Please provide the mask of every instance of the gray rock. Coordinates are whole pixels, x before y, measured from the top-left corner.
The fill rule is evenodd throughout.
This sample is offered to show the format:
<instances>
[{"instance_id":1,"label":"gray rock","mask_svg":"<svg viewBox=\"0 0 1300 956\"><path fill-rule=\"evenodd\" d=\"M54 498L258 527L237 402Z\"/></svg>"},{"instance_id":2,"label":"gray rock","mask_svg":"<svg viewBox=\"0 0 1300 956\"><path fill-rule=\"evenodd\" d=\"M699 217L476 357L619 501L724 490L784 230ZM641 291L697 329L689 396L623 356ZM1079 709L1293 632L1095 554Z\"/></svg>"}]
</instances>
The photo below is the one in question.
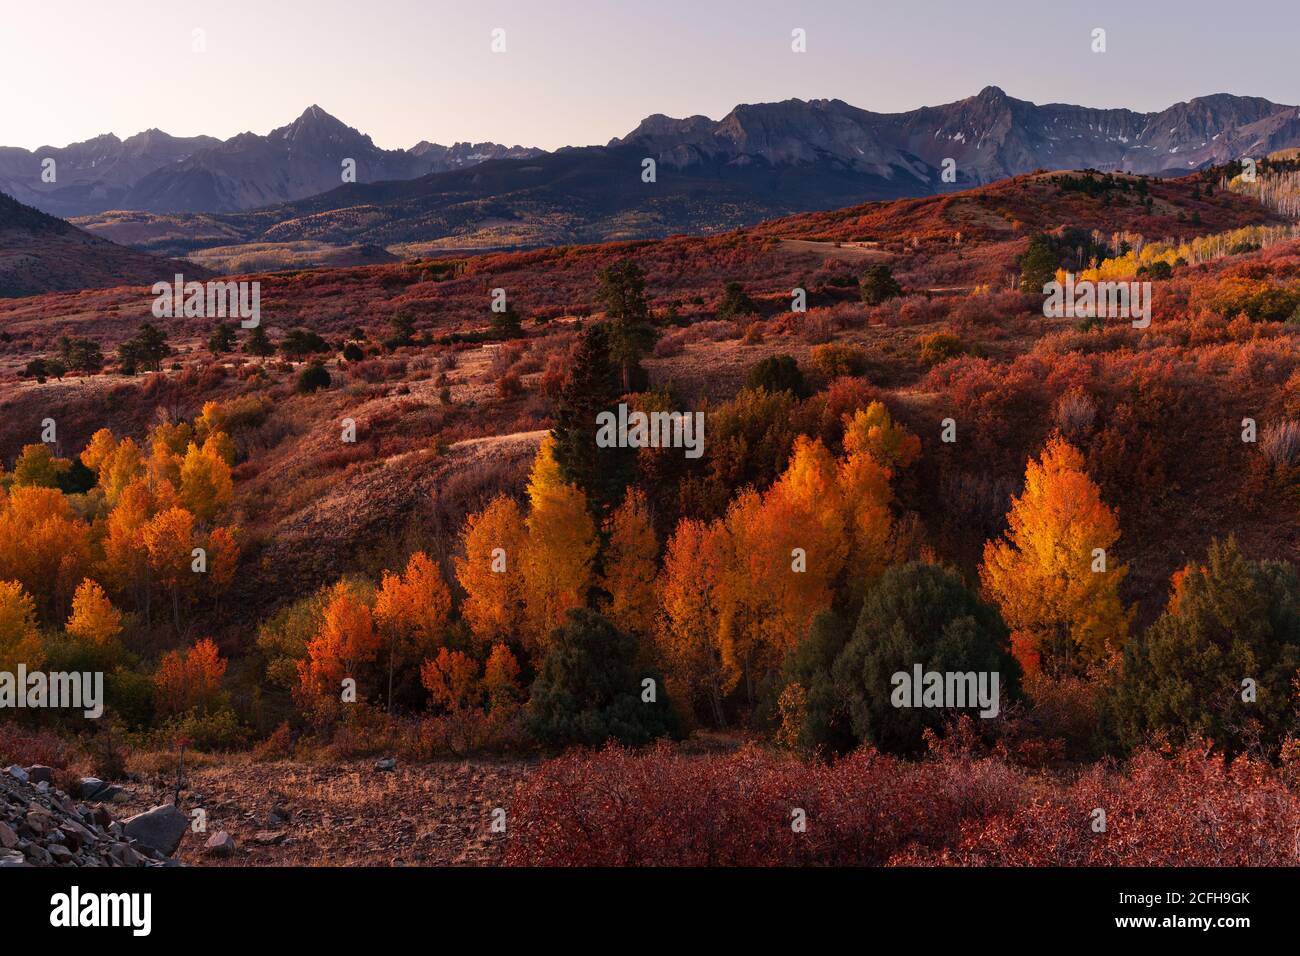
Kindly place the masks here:
<instances>
[{"instance_id":1,"label":"gray rock","mask_svg":"<svg viewBox=\"0 0 1300 956\"><path fill-rule=\"evenodd\" d=\"M29 781L35 784L43 782L53 784L53 769L44 765L34 765L26 769Z\"/></svg>"},{"instance_id":2,"label":"gray rock","mask_svg":"<svg viewBox=\"0 0 1300 956\"><path fill-rule=\"evenodd\" d=\"M6 772L16 779L23 783L28 783L28 776L26 771L22 768L16 765L11 765Z\"/></svg>"},{"instance_id":3,"label":"gray rock","mask_svg":"<svg viewBox=\"0 0 1300 956\"><path fill-rule=\"evenodd\" d=\"M66 838L66 842L78 849L94 842L96 838L90 830L74 820L68 819L60 822L60 827Z\"/></svg>"},{"instance_id":4,"label":"gray rock","mask_svg":"<svg viewBox=\"0 0 1300 956\"><path fill-rule=\"evenodd\" d=\"M8 849L0 850L0 868L9 868L30 866L25 857L22 853L16 850Z\"/></svg>"},{"instance_id":5,"label":"gray rock","mask_svg":"<svg viewBox=\"0 0 1300 956\"><path fill-rule=\"evenodd\" d=\"M137 841L141 844L169 856L174 853L189 826L189 817L172 804L164 804L133 816L123 821L123 831L126 836Z\"/></svg>"},{"instance_id":6,"label":"gray rock","mask_svg":"<svg viewBox=\"0 0 1300 956\"><path fill-rule=\"evenodd\" d=\"M61 844L51 844L47 849L47 851L55 863L62 864L68 863L72 861L74 856L73 852L65 846Z\"/></svg>"},{"instance_id":7,"label":"gray rock","mask_svg":"<svg viewBox=\"0 0 1300 956\"><path fill-rule=\"evenodd\" d=\"M19 844L19 839L16 833L7 823L0 821L0 848L7 850L15 849Z\"/></svg>"},{"instance_id":8,"label":"gray rock","mask_svg":"<svg viewBox=\"0 0 1300 956\"><path fill-rule=\"evenodd\" d=\"M121 788L95 777L81 778L78 796L83 799L91 800L99 802L106 802L115 801L118 796L124 792Z\"/></svg>"},{"instance_id":9,"label":"gray rock","mask_svg":"<svg viewBox=\"0 0 1300 956\"><path fill-rule=\"evenodd\" d=\"M387 772L395 770L396 764L396 759L391 757L386 757L375 762L374 767L374 771Z\"/></svg>"},{"instance_id":10,"label":"gray rock","mask_svg":"<svg viewBox=\"0 0 1300 956\"><path fill-rule=\"evenodd\" d=\"M209 854L220 857L230 857L237 848L236 842L227 831L221 830L209 837L206 843L206 849Z\"/></svg>"},{"instance_id":11,"label":"gray rock","mask_svg":"<svg viewBox=\"0 0 1300 956\"><path fill-rule=\"evenodd\" d=\"M249 842L252 844L262 846L274 846L283 843L287 836L287 833L283 831L263 831L256 832Z\"/></svg>"}]
</instances>

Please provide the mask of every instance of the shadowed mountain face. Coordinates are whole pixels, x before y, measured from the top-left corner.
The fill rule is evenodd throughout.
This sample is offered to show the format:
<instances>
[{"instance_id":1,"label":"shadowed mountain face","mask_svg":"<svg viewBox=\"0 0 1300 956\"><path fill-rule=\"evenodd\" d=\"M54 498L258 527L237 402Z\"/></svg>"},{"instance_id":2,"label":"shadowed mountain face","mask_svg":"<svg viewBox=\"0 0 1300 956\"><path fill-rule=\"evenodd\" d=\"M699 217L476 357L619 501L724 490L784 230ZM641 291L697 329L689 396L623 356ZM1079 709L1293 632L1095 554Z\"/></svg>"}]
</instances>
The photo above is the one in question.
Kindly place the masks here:
<instances>
[{"instance_id":1,"label":"shadowed mountain face","mask_svg":"<svg viewBox=\"0 0 1300 956\"><path fill-rule=\"evenodd\" d=\"M409 150L380 150L369 138L313 105L292 123L262 136L245 132L225 141L209 137L176 138L154 129L122 141L110 134L60 149L43 147L33 152L15 148L0 148L0 190L56 216L94 215L114 208L153 212L233 212L297 199L327 191L343 183L343 160L354 160L357 181L401 180L464 167L492 158L533 156L538 150L487 143L458 143L450 147L423 141ZM54 159L55 183L42 181L43 160Z\"/></svg>"},{"instance_id":2,"label":"shadowed mountain face","mask_svg":"<svg viewBox=\"0 0 1300 956\"><path fill-rule=\"evenodd\" d=\"M103 240L0 193L0 298L33 295L41 293L123 285L150 285L161 280L169 280L177 271L196 279L206 278L211 273L198 267L153 256Z\"/></svg>"}]
</instances>

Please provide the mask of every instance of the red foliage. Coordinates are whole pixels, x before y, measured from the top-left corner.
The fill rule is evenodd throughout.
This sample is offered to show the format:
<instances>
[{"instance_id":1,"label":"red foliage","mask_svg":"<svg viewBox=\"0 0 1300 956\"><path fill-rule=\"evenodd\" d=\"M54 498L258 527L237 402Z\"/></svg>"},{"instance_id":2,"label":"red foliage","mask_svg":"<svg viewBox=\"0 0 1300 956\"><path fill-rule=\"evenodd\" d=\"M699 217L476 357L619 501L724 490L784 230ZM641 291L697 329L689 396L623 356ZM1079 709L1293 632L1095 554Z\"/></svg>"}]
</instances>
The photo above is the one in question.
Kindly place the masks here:
<instances>
[{"instance_id":1,"label":"red foliage","mask_svg":"<svg viewBox=\"0 0 1300 956\"><path fill-rule=\"evenodd\" d=\"M1287 788L1282 771L1244 757L1230 763L1193 749L1166 756L1144 750L1123 770L1097 764L1070 782L1034 778L999 757L974 757L964 745L939 744L929 759L911 763L863 749L829 766L749 747L730 755L684 756L663 745L640 756L611 746L602 752L574 752L540 766L515 799L506 862L511 865L580 866L665 865L683 866L846 865L1280 865L1294 862L1294 835L1300 825L1300 796ZM1094 809L1106 810L1106 832L1093 832ZM807 815L803 833L792 826L796 808Z\"/></svg>"}]
</instances>

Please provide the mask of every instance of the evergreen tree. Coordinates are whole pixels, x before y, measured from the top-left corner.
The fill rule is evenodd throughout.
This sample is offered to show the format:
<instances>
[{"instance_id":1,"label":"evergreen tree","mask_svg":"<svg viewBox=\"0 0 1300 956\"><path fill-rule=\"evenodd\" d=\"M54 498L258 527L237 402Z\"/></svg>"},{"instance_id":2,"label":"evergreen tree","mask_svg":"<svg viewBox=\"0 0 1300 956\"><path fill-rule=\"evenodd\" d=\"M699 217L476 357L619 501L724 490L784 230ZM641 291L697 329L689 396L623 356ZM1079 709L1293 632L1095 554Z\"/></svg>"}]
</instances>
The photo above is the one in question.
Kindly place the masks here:
<instances>
[{"instance_id":1,"label":"evergreen tree","mask_svg":"<svg viewBox=\"0 0 1300 956\"><path fill-rule=\"evenodd\" d=\"M219 322L214 328L207 341L207 349L215 356L233 351L235 342L235 335L233 327L228 322Z\"/></svg>"},{"instance_id":2,"label":"evergreen tree","mask_svg":"<svg viewBox=\"0 0 1300 956\"><path fill-rule=\"evenodd\" d=\"M134 337L121 344L119 348L119 356L124 374L133 374L137 367L155 371L160 370L162 361L171 351L166 334L148 322L143 322Z\"/></svg>"},{"instance_id":3,"label":"evergreen tree","mask_svg":"<svg viewBox=\"0 0 1300 956\"><path fill-rule=\"evenodd\" d=\"M251 330L249 335L243 346L243 351L247 354L257 357L266 357L274 354L275 348L268 338L266 328L259 324Z\"/></svg>"},{"instance_id":4,"label":"evergreen tree","mask_svg":"<svg viewBox=\"0 0 1300 956\"><path fill-rule=\"evenodd\" d=\"M1174 593L1165 612L1145 634L1126 645L1123 670L1110 707L1116 733L1123 743L1136 746L1157 735L1177 744L1199 736L1233 752L1258 746L1274 754L1287 736L1295 732L1292 683L1300 666L1300 578L1292 564L1275 561L1251 561L1242 556L1234 540L1212 543L1204 566L1187 568L1176 576Z\"/></svg>"},{"instance_id":5,"label":"evergreen tree","mask_svg":"<svg viewBox=\"0 0 1300 956\"><path fill-rule=\"evenodd\" d=\"M619 630L604 616L582 607L570 610L564 623L555 629L548 642L548 650L531 691L529 705L530 726L539 741L554 746L575 744L599 747L611 738L636 747L664 735L678 736L678 722L664 694L661 674L639 664L636 638ZM653 680L656 691L654 701L643 698L645 679Z\"/></svg>"},{"instance_id":6,"label":"evergreen tree","mask_svg":"<svg viewBox=\"0 0 1300 956\"><path fill-rule=\"evenodd\" d=\"M605 305L609 328L609 346L611 358L619 367L623 392L642 388L640 358L653 347L658 335L651 322L650 311L645 296L645 279L642 270L632 261L626 260L600 270L597 299Z\"/></svg>"},{"instance_id":7,"label":"evergreen tree","mask_svg":"<svg viewBox=\"0 0 1300 956\"><path fill-rule=\"evenodd\" d=\"M1020 287L1021 291L1033 295L1043 294L1043 286L1054 281L1060 258L1049 237L1040 233L1031 238L1028 250L1020 259L1021 278Z\"/></svg>"},{"instance_id":8,"label":"evergreen tree","mask_svg":"<svg viewBox=\"0 0 1300 956\"><path fill-rule=\"evenodd\" d=\"M621 392L618 369L611 358L609 323L603 323L587 329L581 334L570 374L556 401L552 434L555 439L554 454L565 480L578 486L585 494L599 526L611 510L621 502L634 471L636 450L625 448L601 448L596 445L597 416L602 410L616 413Z\"/></svg>"},{"instance_id":9,"label":"evergreen tree","mask_svg":"<svg viewBox=\"0 0 1300 956\"><path fill-rule=\"evenodd\" d=\"M884 264L878 263L871 266L867 271L861 283L861 295L864 302L869 305L878 305L888 299L902 295L902 288L894 277L891 270Z\"/></svg>"},{"instance_id":10,"label":"evergreen tree","mask_svg":"<svg viewBox=\"0 0 1300 956\"><path fill-rule=\"evenodd\" d=\"M941 726L947 715L946 709L930 707L896 707L892 702L895 673L913 674L916 663L925 671L999 674L999 692L1013 699L1018 693L1021 670L1012 656L1007 628L995 608L981 602L954 572L931 564L916 562L890 567L866 598L853 636L836 659L832 670L841 712L820 715L827 729L837 728L836 719L843 718L856 741L867 740L885 751L903 753L922 750L924 729ZM980 710L977 704L967 708L968 714Z\"/></svg>"},{"instance_id":11,"label":"evergreen tree","mask_svg":"<svg viewBox=\"0 0 1300 956\"><path fill-rule=\"evenodd\" d=\"M723 296L716 311L716 317L720 320L732 320L744 315L754 315L758 313L757 306L745 291L741 283L737 282L731 282L726 285Z\"/></svg>"},{"instance_id":12,"label":"evergreen tree","mask_svg":"<svg viewBox=\"0 0 1300 956\"><path fill-rule=\"evenodd\" d=\"M490 327L492 338L499 340L517 339L525 335L522 327L523 317L514 309L513 305L507 305L504 311L493 313Z\"/></svg>"}]
</instances>

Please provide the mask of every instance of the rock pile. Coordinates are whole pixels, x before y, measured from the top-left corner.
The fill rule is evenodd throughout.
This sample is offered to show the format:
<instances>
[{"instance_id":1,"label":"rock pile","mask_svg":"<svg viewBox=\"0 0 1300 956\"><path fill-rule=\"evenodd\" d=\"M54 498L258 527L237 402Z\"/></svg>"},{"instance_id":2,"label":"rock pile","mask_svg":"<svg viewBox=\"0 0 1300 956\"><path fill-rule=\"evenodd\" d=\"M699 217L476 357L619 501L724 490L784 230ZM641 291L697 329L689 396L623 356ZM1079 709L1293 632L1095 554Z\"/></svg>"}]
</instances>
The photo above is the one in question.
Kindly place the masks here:
<instances>
[{"instance_id":1,"label":"rock pile","mask_svg":"<svg viewBox=\"0 0 1300 956\"><path fill-rule=\"evenodd\" d=\"M159 806L123 821L116 821L103 803L113 801L121 789L94 778L84 778L79 785L79 800L75 800L54 786L52 769L41 766L25 768L13 766L0 771L0 867L45 866L153 866L180 865L171 857L189 825L188 817L180 810L170 805Z\"/></svg>"}]
</instances>

